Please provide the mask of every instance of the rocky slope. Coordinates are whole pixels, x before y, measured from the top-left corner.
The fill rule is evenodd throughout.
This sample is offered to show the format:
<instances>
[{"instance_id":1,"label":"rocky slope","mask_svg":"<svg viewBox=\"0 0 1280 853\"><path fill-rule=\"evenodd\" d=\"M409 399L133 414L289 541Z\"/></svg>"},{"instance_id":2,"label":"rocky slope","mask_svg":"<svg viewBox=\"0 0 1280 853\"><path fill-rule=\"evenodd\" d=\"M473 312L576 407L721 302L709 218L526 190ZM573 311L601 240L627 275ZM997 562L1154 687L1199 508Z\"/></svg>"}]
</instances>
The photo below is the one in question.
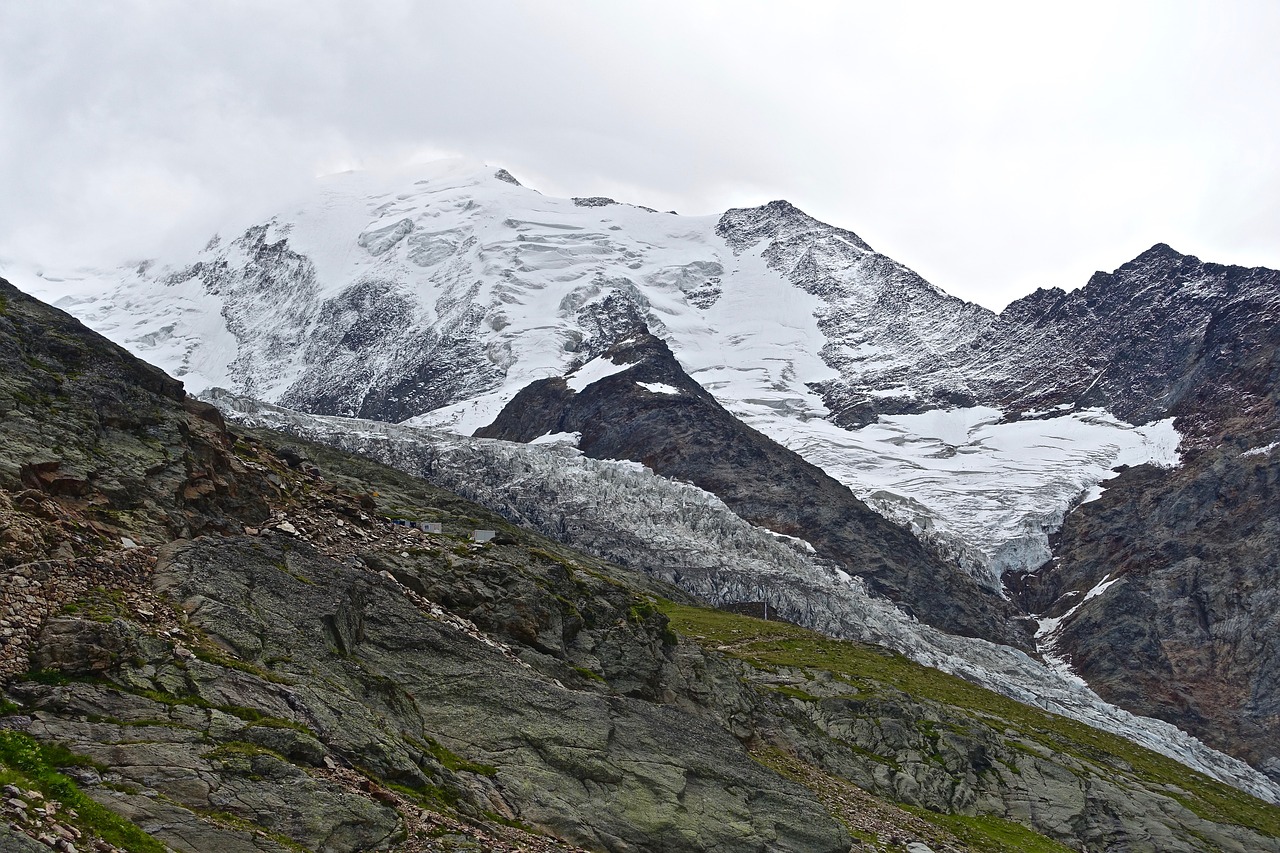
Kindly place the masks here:
<instances>
[{"instance_id":1,"label":"rocky slope","mask_svg":"<svg viewBox=\"0 0 1280 853\"><path fill-rule=\"evenodd\" d=\"M0 283L3 420L4 500L7 611L28 629L10 634L0 774L23 793L11 800L69 802L0 829L11 848L50 826L130 850L456 849L847 850L853 838L875 850L1078 848L1280 850L1280 811L1150 752L872 649L825 639L797 628L672 603L681 593L521 530L450 494L378 465L271 436L228 432L212 411L179 398L176 386L62 315ZM31 461L62 462L84 460L73 486L64 478L20 480ZM490 545L467 544L466 533L483 524L501 533ZM443 525L435 536L395 522L405 517Z\"/></svg>"}]
</instances>

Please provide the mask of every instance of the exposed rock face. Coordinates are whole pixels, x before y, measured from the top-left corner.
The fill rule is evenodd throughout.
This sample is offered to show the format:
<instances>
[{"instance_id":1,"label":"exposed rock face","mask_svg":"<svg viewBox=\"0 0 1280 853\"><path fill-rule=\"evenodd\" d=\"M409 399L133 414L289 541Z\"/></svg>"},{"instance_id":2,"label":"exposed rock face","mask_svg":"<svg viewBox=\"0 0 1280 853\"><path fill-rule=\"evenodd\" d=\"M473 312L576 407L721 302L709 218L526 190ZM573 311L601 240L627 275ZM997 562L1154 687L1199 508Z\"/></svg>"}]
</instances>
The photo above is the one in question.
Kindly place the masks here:
<instances>
[{"instance_id":1,"label":"exposed rock face","mask_svg":"<svg viewBox=\"0 0 1280 853\"><path fill-rule=\"evenodd\" d=\"M235 562L226 559L225 548L179 551L170 571L157 574L160 585L175 584L178 597L192 607L194 623L253 662L288 654L298 669L321 670L343 690L311 688L297 698L326 741L341 755L363 758L382 776L423 784L420 757L404 753L406 740L435 738L468 761L501 767L491 776L496 804L569 840L599 848L729 850L744 844L795 850L840 850L842 832L797 788L755 766L729 734L669 708L624 695L653 698L664 660L660 621L627 621L631 598L601 581L549 562L522 577L499 559L471 561L466 570L425 578L423 587L445 606L468 612L484 629L561 661L558 672L577 661L620 683L617 696L556 688L545 675L453 628L424 617L393 581L317 558L299 545L288 553L244 543ZM584 606L572 621L553 596L569 594ZM311 585L291 579L272 564L282 558ZM551 585L543 592L532 582L540 574ZM347 662L334 661L335 648L350 658Z\"/></svg>"},{"instance_id":2,"label":"exposed rock face","mask_svg":"<svg viewBox=\"0 0 1280 853\"><path fill-rule=\"evenodd\" d=\"M1227 422L1241 417L1256 425L1276 425L1275 404L1280 375L1276 354L1280 341L1280 271L1206 263L1159 243L1112 273L1097 273L1084 288L1071 293L1041 290L1009 306L994 327L982 337L984 348L976 363L1005 366L1011 377L993 389L997 397L1015 406L1043 408L1061 402L1103 407L1137 424L1177 414L1179 430L1199 444L1212 437Z\"/></svg>"},{"instance_id":3,"label":"exposed rock face","mask_svg":"<svg viewBox=\"0 0 1280 853\"><path fill-rule=\"evenodd\" d=\"M903 604L925 621L949 631L1025 647L1029 641L1007 603L925 550L909 532L872 511L845 487L794 453L744 425L683 372L664 342L642 331L607 351L601 359L629 367L575 392L562 377L539 381L519 393L490 426L477 431L476 436L527 442L551 433L580 433L579 448L590 457L638 461L665 477L688 481L721 498L736 514L750 522L809 542L819 553L865 581L875 591Z\"/></svg>"},{"instance_id":4,"label":"exposed rock face","mask_svg":"<svg viewBox=\"0 0 1280 853\"><path fill-rule=\"evenodd\" d=\"M1251 454L1234 444L1200 453L1193 461L1170 473L1140 467L1123 473L1101 497L1070 516L1054 546L1059 558L1025 581L1026 605L1057 617L1079 605L1054 636L1054 645L1100 694L1133 711L1170 721L1215 746L1238 755L1280 780L1280 591L1280 459L1274 449ZM1081 592L1106 583L1105 591L1082 603Z\"/></svg>"},{"instance_id":5,"label":"exposed rock face","mask_svg":"<svg viewBox=\"0 0 1280 853\"><path fill-rule=\"evenodd\" d=\"M0 487L16 493L30 506L52 498L87 515L89 530L79 533L65 529L63 538L130 535L140 542L159 541L228 527L231 517L249 520L267 515L262 493L271 490L258 474L247 471L229 450L221 415L210 405L187 399L180 383L83 327L78 321L31 298L0 279L0 427L5 435L0 447ZM9 563L50 555L59 542L22 543L10 538L0 560Z\"/></svg>"},{"instance_id":6,"label":"exposed rock face","mask_svg":"<svg viewBox=\"0 0 1280 853\"><path fill-rule=\"evenodd\" d=\"M1280 778L1280 670L1276 669L1280 600L1274 593L1280 556L1278 468L1273 444L1280 436L1276 405L1280 390L1280 272L1208 264L1159 244L1111 274L1098 273L1084 289L1071 294L1041 292L1013 305L1002 316L1026 333L1030 371L1057 369L1057 389L1036 391L1027 401L1104 405L1135 421L1177 415L1176 426L1184 436L1184 465L1169 472L1142 467L1123 472L1097 501L1086 503L1069 516L1054 546L1056 558L1017 586L1027 610L1063 619L1051 639L1056 652L1068 658L1102 696L1133 711L1172 722Z\"/></svg>"}]
</instances>

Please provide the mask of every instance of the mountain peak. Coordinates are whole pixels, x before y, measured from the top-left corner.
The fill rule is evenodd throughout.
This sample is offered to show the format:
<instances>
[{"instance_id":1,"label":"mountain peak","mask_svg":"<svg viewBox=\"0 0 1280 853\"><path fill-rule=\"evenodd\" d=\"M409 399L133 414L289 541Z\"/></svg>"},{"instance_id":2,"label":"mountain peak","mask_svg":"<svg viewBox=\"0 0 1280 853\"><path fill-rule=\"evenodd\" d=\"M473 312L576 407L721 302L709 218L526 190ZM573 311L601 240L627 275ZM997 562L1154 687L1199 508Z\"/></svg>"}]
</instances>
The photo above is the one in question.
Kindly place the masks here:
<instances>
[{"instance_id":1,"label":"mountain peak","mask_svg":"<svg viewBox=\"0 0 1280 853\"><path fill-rule=\"evenodd\" d=\"M1191 256L1182 254L1164 242L1154 244L1154 245L1140 254L1129 263L1134 264L1143 264L1155 261L1177 261Z\"/></svg>"},{"instance_id":2,"label":"mountain peak","mask_svg":"<svg viewBox=\"0 0 1280 853\"><path fill-rule=\"evenodd\" d=\"M504 168L500 168L494 173L493 177L499 180L518 186L523 186L520 181L513 176L509 171Z\"/></svg>"},{"instance_id":3,"label":"mountain peak","mask_svg":"<svg viewBox=\"0 0 1280 853\"><path fill-rule=\"evenodd\" d=\"M808 240L816 236L831 237L861 252L874 252L872 248L855 233L823 222L813 217L786 200L774 200L758 207L750 208L732 208L723 213L715 231L738 250L765 240L788 238Z\"/></svg>"}]
</instances>

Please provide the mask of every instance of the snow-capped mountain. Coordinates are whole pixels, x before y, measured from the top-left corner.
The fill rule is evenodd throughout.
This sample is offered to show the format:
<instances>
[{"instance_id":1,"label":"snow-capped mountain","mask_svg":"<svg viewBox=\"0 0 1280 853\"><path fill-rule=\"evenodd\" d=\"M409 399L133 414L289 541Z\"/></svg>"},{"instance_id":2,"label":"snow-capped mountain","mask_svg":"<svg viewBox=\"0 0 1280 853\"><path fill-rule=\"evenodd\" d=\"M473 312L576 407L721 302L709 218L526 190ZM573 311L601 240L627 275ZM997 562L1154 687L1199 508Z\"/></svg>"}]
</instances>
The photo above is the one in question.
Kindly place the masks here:
<instances>
[{"instance_id":1,"label":"snow-capped mountain","mask_svg":"<svg viewBox=\"0 0 1280 853\"><path fill-rule=\"evenodd\" d=\"M1033 568L1047 557L1047 538L1065 512L1121 464L1172 463L1178 437L1168 425L1136 430L1102 412L1077 412L1069 405L1014 423L1003 412L1022 382L1024 357L1008 349L1026 326L947 295L846 230L820 223L783 201L715 216L680 216L598 198L555 199L522 186L505 171L450 160L407 175L342 174L323 179L316 197L293 203L272 219L214 238L196 258L163 259L112 272L17 280L113 339L182 378L192 392L217 385L307 411L445 426L466 435L486 424L530 381L565 373L596 356L641 324L668 343L687 372L735 416L823 468L878 510L916 531L994 590L1005 570ZM1056 388L1047 374L1035 388Z\"/></svg>"},{"instance_id":2,"label":"snow-capped mountain","mask_svg":"<svg viewBox=\"0 0 1280 853\"><path fill-rule=\"evenodd\" d=\"M158 259L116 270L39 277L8 270L20 286L76 314L90 326L183 379L192 392L219 385L308 412L439 427L466 435L495 422L521 391L540 380L556 380L575 395L624 368L606 354L635 332L651 332L673 352L681 373L731 415L852 490L857 499L914 532L938 557L970 575L973 601L1005 593L1040 621L1042 650L1075 664L1103 696L1142 713L1169 719L1279 777L1275 601L1257 591L1275 587L1277 439L1280 272L1208 264L1159 245L1074 292L1038 291L997 314L945 294L848 231L818 222L785 202L691 218L598 198L554 199L523 186L503 170L453 160L400 175L345 174L323 179L315 195L284 206L269 220L230 227L193 257ZM642 376L646 392L662 396L675 380Z\"/></svg>"}]
</instances>

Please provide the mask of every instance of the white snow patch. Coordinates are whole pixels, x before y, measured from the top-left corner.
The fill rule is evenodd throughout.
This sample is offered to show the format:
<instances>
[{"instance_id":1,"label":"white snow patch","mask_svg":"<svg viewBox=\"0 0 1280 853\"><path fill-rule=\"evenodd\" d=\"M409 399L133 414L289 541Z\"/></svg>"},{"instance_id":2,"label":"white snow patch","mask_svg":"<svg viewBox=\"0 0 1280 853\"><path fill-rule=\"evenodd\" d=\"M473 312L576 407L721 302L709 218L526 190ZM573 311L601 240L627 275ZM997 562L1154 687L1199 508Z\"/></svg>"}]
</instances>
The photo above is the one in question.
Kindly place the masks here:
<instances>
[{"instance_id":1,"label":"white snow patch","mask_svg":"<svg viewBox=\"0 0 1280 853\"><path fill-rule=\"evenodd\" d=\"M1271 451L1280 446L1280 442L1274 442L1267 445L1255 448L1245 451L1240 454L1241 457L1260 456L1268 455Z\"/></svg>"},{"instance_id":2,"label":"white snow patch","mask_svg":"<svg viewBox=\"0 0 1280 853\"><path fill-rule=\"evenodd\" d=\"M801 538L777 532L765 527L758 528L768 534L776 538L790 542L807 553L812 554L816 554L816 549L807 541ZM837 570L840 574L844 574L847 579L849 576L841 570Z\"/></svg>"},{"instance_id":3,"label":"white snow patch","mask_svg":"<svg viewBox=\"0 0 1280 853\"><path fill-rule=\"evenodd\" d=\"M557 433L548 433L534 439L529 443L534 445L555 444L569 445L576 448L581 440L581 432L559 432Z\"/></svg>"},{"instance_id":4,"label":"white snow patch","mask_svg":"<svg viewBox=\"0 0 1280 853\"><path fill-rule=\"evenodd\" d=\"M1119 582L1123 578L1117 577L1113 579L1108 577L1096 585L1086 593L1082 603L1104 594L1110 587Z\"/></svg>"},{"instance_id":5,"label":"white snow patch","mask_svg":"<svg viewBox=\"0 0 1280 853\"><path fill-rule=\"evenodd\" d=\"M637 382L636 384L655 394L678 395L681 393L680 389L665 383L661 383Z\"/></svg>"},{"instance_id":6,"label":"white snow patch","mask_svg":"<svg viewBox=\"0 0 1280 853\"><path fill-rule=\"evenodd\" d=\"M566 377L567 384L575 392L581 392L594 383L608 377L629 369L632 365L627 363L619 364L607 358L601 357L588 362Z\"/></svg>"},{"instance_id":7,"label":"white snow patch","mask_svg":"<svg viewBox=\"0 0 1280 853\"><path fill-rule=\"evenodd\" d=\"M1036 641L1044 640L1046 648L1051 649L1054 637L1063 622L1075 614L1085 603L1094 598L1102 595L1112 586L1120 581L1122 577L1113 578L1109 575L1086 593L1080 602L1076 604L1060 617L1037 617L1038 627L1035 635ZM1078 590L1064 594L1064 597L1073 597L1079 595Z\"/></svg>"},{"instance_id":8,"label":"white snow patch","mask_svg":"<svg viewBox=\"0 0 1280 853\"><path fill-rule=\"evenodd\" d=\"M501 412L520 389L512 389L485 395L434 410L405 420L402 425L413 427L445 429L461 435L471 435L478 429L493 423Z\"/></svg>"},{"instance_id":9,"label":"white snow patch","mask_svg":"<svg viewBox=\"0 0 1280 853\"><path fill-rule=\"evenodd\" d=\"M1099 484L1094 484L1088 488L1080 500L1079 504L1086 504L1098 500L1106 490L1106 489Z\"/></svg>"},{"instance_id":10,"label":"white snow patch","mask_svg":"<svg viewBox=\"0 0 1280 853\"><path fill-rule=\"evenodd\" d=\"M1037 629L1034 636L1037 644L1037 648L1051 671L1064 678L1087 688L1087 683L1075 671L1066 657L1058 655L1056 647L1057 635L1063 623L1076 613L1088 601L1102 595L1123 578L1109 575L1085 593L1081 600L1060 617L1037 617ZM1080 595L1078 589L1065 593L1063 597L1074 597Z\"/></svg>"}]
</instances>

